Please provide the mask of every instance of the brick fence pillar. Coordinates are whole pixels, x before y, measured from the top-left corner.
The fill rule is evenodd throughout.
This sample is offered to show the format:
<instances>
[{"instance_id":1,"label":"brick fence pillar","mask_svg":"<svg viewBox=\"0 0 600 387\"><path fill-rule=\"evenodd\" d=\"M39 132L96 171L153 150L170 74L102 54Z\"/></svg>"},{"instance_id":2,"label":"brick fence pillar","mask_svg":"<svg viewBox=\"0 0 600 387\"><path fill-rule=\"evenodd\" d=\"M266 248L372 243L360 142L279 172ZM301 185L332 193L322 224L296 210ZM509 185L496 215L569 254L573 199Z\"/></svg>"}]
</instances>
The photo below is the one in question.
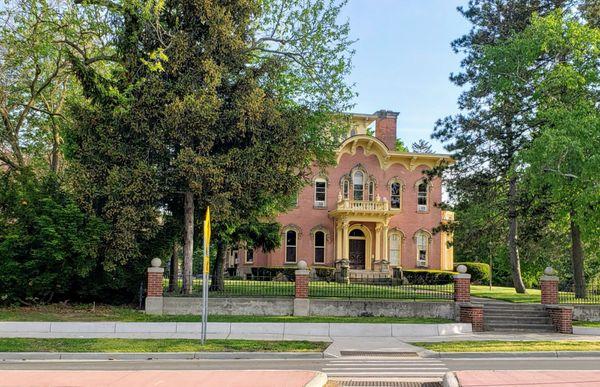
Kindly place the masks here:
<instances>
[{"instance_id":1,"label":"brick fence pillar","mask_svg":"<svg viewBox=\"0 0 600 387\"><path fill-rule=\"evenodd\" d=\"M573 307L553 305L547 305L546 308L548 312L553 325L559 333L568 334L572 334L573 332L572 322L573 314Z\"/></svg>"},{"instance_id":2,"label":"brick fence pillar","mask_svg":"<svg viewBox=\"0 0 600 387\"><path fill-rule=\"evenodd\" d=\"M547 267L544 272L544 276L540 277L541 297L541 303L545 305L559 305L558 288L559 278L555 274L553 268Z\"/></svg>"},{"instance_id":3,"label":"brick fence pillar","mask_svg":"<svg viewBox=\"0 0 600 387\"><path fill-rule=\"evenodd\" d=\"M470 283L471 275L466 273L467 268L463 265L459 265L457 268L458 274L454 275L454 301L462 303L470 303Z\"/></svg>"},{"instance_id":4,"label":"brick fence pillar","mask_svg":"<svg viewBox=\"0 0 600 387\"><path fill-rule=\"evenodd\" d=\"M459 303L459 322L464 323L471 323L473 332L484 332L484 313L482 304L464 303Z\"/></svg>"},{"instance_id":5,"label":"brick fence pillar","mask_svg":"<svg viewBox=\"0 0 600 387\"><path fill-rule=\"evenodd\" d=\"M310 272L305 261L302 260L297 263L298 270L295 271L295 288L294 311L294 316L308 316L310 307L309 292Z\"/></svg>"},{"instance_id":6,"label":"brick fence pillar","mask_svg":"<svg viewBox=\"0 0 600 387\"><path fill-rule=\"evenodd\" d=\"M161 267L161 260L155 257L151 262L151 266L147 270L147 294L145 302L145 312L148 314L162 314L163 308L163 278L164 268Z\"/></svg>"}]
</instances>

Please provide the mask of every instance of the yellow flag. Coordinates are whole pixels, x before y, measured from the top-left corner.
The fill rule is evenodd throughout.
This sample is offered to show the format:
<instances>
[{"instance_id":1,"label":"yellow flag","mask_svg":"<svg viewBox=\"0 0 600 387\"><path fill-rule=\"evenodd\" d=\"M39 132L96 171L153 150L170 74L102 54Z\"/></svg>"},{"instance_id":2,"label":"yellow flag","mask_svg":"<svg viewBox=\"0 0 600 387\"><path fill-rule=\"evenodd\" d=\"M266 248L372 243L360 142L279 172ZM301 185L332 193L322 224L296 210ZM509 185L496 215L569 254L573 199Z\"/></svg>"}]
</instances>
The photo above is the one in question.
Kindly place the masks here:
<instances>
[{"instance_id":1,"label":"yellow flag","mask_svg":"<svg viewBox=\"0 0 600 387\"><path fill-rule=\"evenodd\" d=\"M210 208L211 207L207 207L204 224L204 253L203 270L204 274L209 274L209 259L210 255L209 251L211 231Z\"/></svg>"}]
</instances>

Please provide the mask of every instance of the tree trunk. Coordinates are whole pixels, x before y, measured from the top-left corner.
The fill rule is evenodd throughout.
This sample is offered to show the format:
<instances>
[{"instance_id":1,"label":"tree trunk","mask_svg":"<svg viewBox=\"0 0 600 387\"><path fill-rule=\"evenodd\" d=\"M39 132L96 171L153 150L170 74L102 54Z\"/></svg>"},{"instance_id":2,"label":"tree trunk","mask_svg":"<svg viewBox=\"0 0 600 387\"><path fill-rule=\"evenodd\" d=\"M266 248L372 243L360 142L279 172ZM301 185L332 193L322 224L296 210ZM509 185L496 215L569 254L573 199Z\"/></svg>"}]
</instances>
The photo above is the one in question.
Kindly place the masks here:
<instances>
[{"instance_id":1,"label":"tree trunk","mask_svg":"<svg viewBox=\"0 0 600 387\"><path fill-rule=\"evenodd\" d=\"M183 269L183 288L182 290L183 294L192 294L193 279L192 264L193 266L194 232L194 198L193 193L188 191L184 195L184 241L183 252L184 256Z\"/></svg>"},{"instance_id":2,"label":"tree trunk","mask_svg":"<svg viewBox=\"0 0 600 387\"><path fill-rule=\"evenodd\" d=\"M509 223L508 244L508 249L512 273L513 284L516 292L521 294L526 293L526 289L522 279L520 264L520 260L517 241L518 237L517 204L516 206L517 196L517 181L516 177L511 177L509 181L509 186L508 203L509 207L508 216Z\"/></svg>"},{"instance_id":3,"label":"tree trunk","mask_svg":"<svg viewBox=\"0 0 600 387\"><path fill-rule=\"evenodd\" d=\"M212 268L212 282L209 290L216 291L224 291L224 273L225 257L227 250L227 245L221 241L217 241L217 251L216 258L214 264Z\"/></svg>"},{"instance_id":4,"label":"tree trunk","mask_svg":"<svg viewBox=\"0 0 600 387\"><path fill-rule=\"evenodd\" d=\"M579 227L575 222L575 214L574 210L570 210L570 227L572 255L573 279L574 277L575 295L576 298L585 298L587 295L584 271L584 254Z\"/></svg>"},{"instance_id":5,"label":"tree trunk","mask_svg":"<svg viewBox=\"0 0 600 387\"><path fill-rule=\"evenodd\" d=\"M169 284L168 291L172 293L177 292L179 288L178 283L179 266L178 255L178 251L179 245L177 241L173 241L173 248L170 267Z\"/></svg>"}]
</instances>

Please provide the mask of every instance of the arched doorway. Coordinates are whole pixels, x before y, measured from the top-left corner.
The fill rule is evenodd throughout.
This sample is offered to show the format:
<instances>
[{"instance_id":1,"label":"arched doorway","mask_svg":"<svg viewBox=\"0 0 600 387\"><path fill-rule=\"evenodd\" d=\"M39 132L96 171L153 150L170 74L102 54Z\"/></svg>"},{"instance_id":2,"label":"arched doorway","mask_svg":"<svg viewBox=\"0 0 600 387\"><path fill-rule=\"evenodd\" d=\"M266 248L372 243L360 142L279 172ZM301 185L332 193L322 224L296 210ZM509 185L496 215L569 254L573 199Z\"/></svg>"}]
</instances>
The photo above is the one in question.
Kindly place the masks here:
<instances>
[{"instance_id":1,"label":"arched doorway","mask_svg":"<svg viewBox=\"0 0 600 387\"><path fill-rule=\"evenodd\" d=\"M349 236L349 261L350 269L365 270L366 246L366 237L364 233L361 229L356 228L350 231Z\"/></svg>"}]
</instances>

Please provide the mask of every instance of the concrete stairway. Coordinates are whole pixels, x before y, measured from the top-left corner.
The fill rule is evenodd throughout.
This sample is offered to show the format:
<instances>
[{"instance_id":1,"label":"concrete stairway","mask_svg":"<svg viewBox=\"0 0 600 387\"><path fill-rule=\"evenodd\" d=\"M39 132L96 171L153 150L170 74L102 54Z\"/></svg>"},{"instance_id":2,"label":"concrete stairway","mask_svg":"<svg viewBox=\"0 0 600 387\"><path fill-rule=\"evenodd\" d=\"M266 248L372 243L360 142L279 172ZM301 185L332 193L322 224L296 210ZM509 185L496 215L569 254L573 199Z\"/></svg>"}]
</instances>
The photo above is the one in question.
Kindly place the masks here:
<instances>
[{"instance_id":1,"label":"concrete stairway","mask_svg":"<svg viewBox=\"0 0 600 387\"><path fill-rule=\"evenodd\" d=\"M547 310L541 305L498 302L490 302L484 301L484 327L486 331L517 332L554 332L555 329L551 322Z\"/></svg>"}]
</instances>

